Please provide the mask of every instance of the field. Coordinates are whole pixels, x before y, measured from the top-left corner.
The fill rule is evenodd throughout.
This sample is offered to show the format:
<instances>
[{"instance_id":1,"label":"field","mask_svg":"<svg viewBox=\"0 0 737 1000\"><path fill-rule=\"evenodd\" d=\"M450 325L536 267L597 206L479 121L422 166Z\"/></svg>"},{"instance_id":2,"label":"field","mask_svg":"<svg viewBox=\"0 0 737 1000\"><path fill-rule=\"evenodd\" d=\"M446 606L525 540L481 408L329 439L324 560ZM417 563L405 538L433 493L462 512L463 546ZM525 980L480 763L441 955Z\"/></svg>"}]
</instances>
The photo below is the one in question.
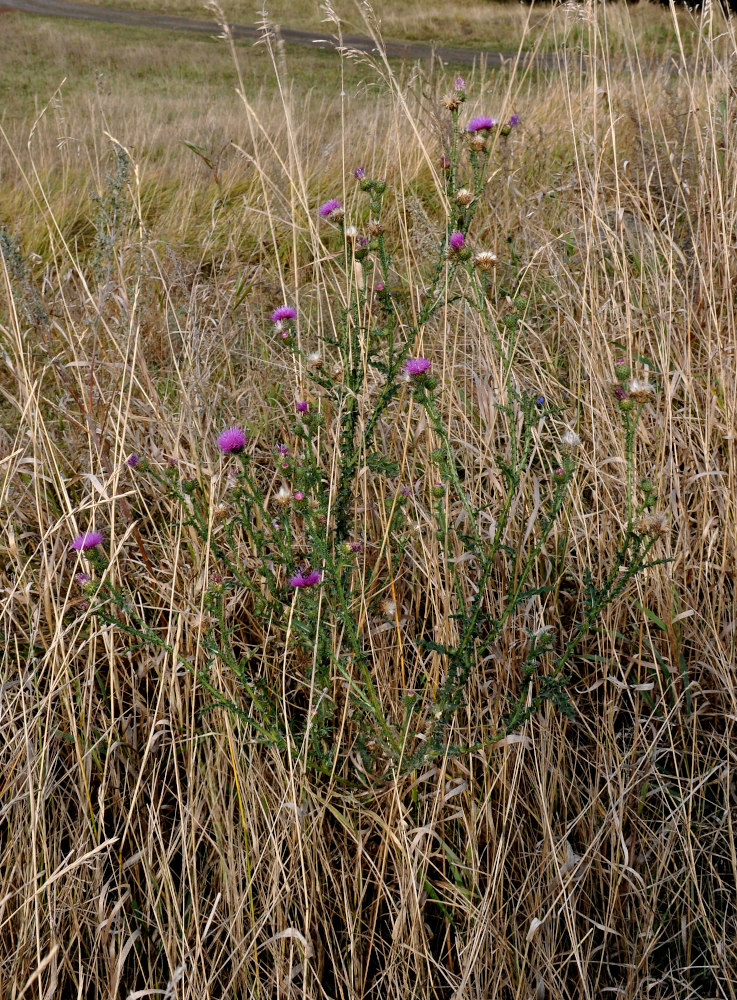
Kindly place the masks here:
<instances>
[{"instance_id":1,"label":"field","mask_svg":"<svg viewBox=\"0 0 737 1000\"><path fill-rule=\"evenodd\" d=\"M737 38L716 8L699 13L617 5L520 8L459 2L455 5L386 4L378 10L386 37L557 53L529 67L461 67L285 46L268 30L258 43L0 13L0 550L0 760L0 998L360 998L710 1000L737 996L736 594L737 360ZM270 9L288 27L379 31L368 5L328 10L300 1ZM254 10L235 2L227 17L253 24Z\"/></svg>"}]
</instances>

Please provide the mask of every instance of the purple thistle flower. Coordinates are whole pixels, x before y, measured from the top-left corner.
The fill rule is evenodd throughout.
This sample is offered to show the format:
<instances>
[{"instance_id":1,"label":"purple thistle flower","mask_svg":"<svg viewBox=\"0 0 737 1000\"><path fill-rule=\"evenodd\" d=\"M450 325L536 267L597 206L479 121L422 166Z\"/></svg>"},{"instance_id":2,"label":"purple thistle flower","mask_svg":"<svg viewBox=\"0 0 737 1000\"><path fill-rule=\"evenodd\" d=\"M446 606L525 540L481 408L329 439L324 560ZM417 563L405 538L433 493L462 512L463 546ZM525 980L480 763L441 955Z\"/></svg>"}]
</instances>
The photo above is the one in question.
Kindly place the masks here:
<instances>
[{"instance_id":1,"label":"purple thistle flower","mask_svg":"<svg viewBox=\"0 0 737 1000\"><path fill-rule=\"evenodd\" d=\"M74 538L71 543L71 548L76 551L85 551L103 543L103 536L101 532L97 531L91 531L79 535Z\"/></svg>"},{"instance_id":2,"label":"purple thistle flower","mask_svg":"<svg viewBox=\"0 0 737 1000\"><path fill-rule=\"evenodd\" d=\"M518 125L520 120L518 114L512 114L508 120L508 124L510 127L514 127Z\"/></svg>"},{"instance_id":3,"label":"purple thistle flower","mask_svg":"<svg viewBox=\"0 0 737 1000\"><path fill-rule=\"evenodd\" d=\"M411 358L406 360L403 371L410 376L415 376L424 374L430 369L431 363L428 359L420 357L418 358Z\"/></svg>"},{"instance_id":4,"label":"purple thistle flower","mask_svg":"<svg viewBox=\"0 0 737 1000\"><path fill-rule=\"evenodd\" d=\"M342 202L338 199L333 198L327 201L319 207L319 215L324 218L328 218L337 210L342 208Z\"/></svg>"},{"instance_id":5,"label":"purple thistle flower","mask_svg":"<svg viewBox=\"0 0 737 1000\"><path fill-rule=\"evenodd\" d=\"M84 572L76 573L75 579L76 583L81 587L82 587L91 580L90 574Z\"/></svg>"},{"instance_id":6,"label":"purple thistle flower","mask_svg":"<svg viewBox=\"0 0 737 1000\"><path fill-rule=\"evenodd\" d=\"M277 453L282 456L287 456L289 453L289 447L285 444L279 444L276 449Z\"/></svg>"},{"instance_id":7,"label":"purple thistle flower","mask_svg":"<svg viewBox=\"0 0 737 1000\"><path fill-rule=\"evenodd\" d=\"M473 132L492 129L496 123L493 118L486 116L477 116L470 120L467 126L467 132Z\"/></svg>"},{"instance_id":8,"label":"purple thistle flower","mask_svg":"<svg viewBox=\"0 0 737 1000\"><path fill-rule=\"evenodd\" d=\"M375 287L375 288L377 292L381 292L383 291L385 287L383 283L377 283Z\"/></svg>"},{"instance_id":9,"label":"purple thistle flower","mask_svg":"<svg viewBox=\"0 0 737 1000\"><path fill-rule=\"evenodd\" d=\"M234 453L236 454L243 450L246 442L246 436L244 431L238 427L234 426L221 433L217 440L217 447L224 453L229 454Z\"/></svg>"},{"instance_id":10,"label":"purple thistle flower","mask_svg":"<svg viewBox=\"0 0 737 1000\"><path fill-rule=\"evenodd\" d=\"M453 231L450 236L449 243L450 247L454 250L461 250L465 244L465 238L463 233L459 231Z\"/></svg>"},{"instance_id":11,"label":"purple thistle flower","mask_svg":"<svg viewBox=\"0 0 737 1000\"><path fill-rule=\"evenodd\" d=\"M356 179L361 180L366 177L366 172L365 168L361 167L357 167L353 172Z\"/></svg>"},{"instance_id":12,"label":"purple thistle flower","mask_svg":"<svg viewBox=\"0 0 737 1000\"><path fill-rule=\"evenodd\" d=\"M138 453L132 453L127 459L125 463L128 467L135 468L139 465L140 459Z\"/></svg>"},{"instance_id":13,"label":"purple thistle flower","mask_svg":"<svg viewBox=\"0 0 737 1000\"><path fill-rule=\"evenodd\" d=\"M271 320L276 324L280 323L287 320L292 320L296 319L297 314L295 309L292 307L284 305L274 310L271 315Z\"/></svg>"},{"instance_id":14,"label":"purple thistle flower","mask_svg":"<svg viewBox=\"0 0 737 1000\"><path fill-rule=\"evenodd\" d=\"M322 576L320 571L313 569L306 572L299 571L290 577L288 581L291 587L297 588L310 587L320 583Z\"/></svg>"},{"instance_id":15,"label":"purple thistle flower","mask_svg":"<svg viewBox=\"0 0 737 1000\"><path fill-rule=\"evenodd\" d=\"M308 409L308 405L307 401L296 401L296 410L300 413L306 413Z\"/></svg>"},{"instance_id":16,"label":"purple thistle flower","mask_svg":"<svg viewBox=\"0 0 737 1000\"><path fill-rule=\"evenodd\" d=\"M454 86L457 91L465 91L466 87L465 81L463 77L459 75L455 80Z\"/></svg>"},{"instance_id":17,"label":"purple thistle flower","mask_svg":"<svg viewBox=\"0 0 737 1000\"><path fill-rule=\"evenodd\" d=\"M306 494L302 491L298 490L294 492L293 496L295 501L300 501L304 500Z\"/></svg>"}]
</instances>

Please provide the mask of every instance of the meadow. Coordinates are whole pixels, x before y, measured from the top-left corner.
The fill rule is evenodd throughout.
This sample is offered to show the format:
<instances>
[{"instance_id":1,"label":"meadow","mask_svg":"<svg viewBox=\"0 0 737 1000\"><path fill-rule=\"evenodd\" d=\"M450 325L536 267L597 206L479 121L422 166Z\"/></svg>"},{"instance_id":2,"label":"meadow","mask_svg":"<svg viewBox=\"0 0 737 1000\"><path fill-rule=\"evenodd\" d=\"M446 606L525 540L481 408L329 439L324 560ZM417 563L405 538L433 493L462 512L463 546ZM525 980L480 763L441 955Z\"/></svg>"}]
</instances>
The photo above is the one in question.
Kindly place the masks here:
<instances>
[{"instance_id":1,"label":"meadow","mask_svg":"<svg viewBox=\"0 0 737 1000\"><path fill-rule=\"evenodd\" d=\"M0 13L0 593L0 998L502 998L506 1000L733 998L737 979L737 788L732 783L737 698L735 581L737 442L737 42L733 23L712 6L697 14L642 5L491 6L475 3L336 7L299 2L270 9L287 26L552 52L555 58L491 69L286 46L267 17L258 44ZM227 18L251 23L254 10L235 2Z\"/></svg>"}]
</instances>

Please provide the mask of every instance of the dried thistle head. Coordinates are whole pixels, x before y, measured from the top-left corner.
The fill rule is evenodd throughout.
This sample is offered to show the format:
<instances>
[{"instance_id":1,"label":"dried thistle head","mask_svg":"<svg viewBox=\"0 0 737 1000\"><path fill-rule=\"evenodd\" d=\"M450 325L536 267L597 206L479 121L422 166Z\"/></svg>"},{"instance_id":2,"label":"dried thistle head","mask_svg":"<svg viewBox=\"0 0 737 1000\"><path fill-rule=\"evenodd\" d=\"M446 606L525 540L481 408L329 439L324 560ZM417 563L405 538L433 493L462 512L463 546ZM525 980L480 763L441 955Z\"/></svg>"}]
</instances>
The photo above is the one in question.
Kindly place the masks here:
<instances>
[{"instance_id":1,"label":"dried thistle head","mask_svg":"<svg viewBox=\"0 0 737 1000\"><path fill-rule=\"evenodd\" d=\"M642 380L633 378L628 385L629 396L639 403L645 403L653 399L655 394L655 389L653 385L646 380Z\"/></svg>"},{"instance_id":2,"label":"dried thistle head","mask_svg":"<svg viewBox=\"0 0 737 1000\"><path fill-rule=\"evenodd\" d=\"M494 269L497 263L497 256L492 251L484 250L476 253L473 259L474 266L481 271L488 272Z\"/></svg>"},{"instance_id":3,"label":"dried thistle head","mask_svg":"<svg viewBox=\"0 0 737 1000\"><path fill-rule=\"evenodd\" d=\"M668 531L668 525L667 518L664 512L660 511L655 511L644 514L640 517L637 523L637 530L639 534L655 538L661 538L666 536Z\"/></svg>"}]
</instances>

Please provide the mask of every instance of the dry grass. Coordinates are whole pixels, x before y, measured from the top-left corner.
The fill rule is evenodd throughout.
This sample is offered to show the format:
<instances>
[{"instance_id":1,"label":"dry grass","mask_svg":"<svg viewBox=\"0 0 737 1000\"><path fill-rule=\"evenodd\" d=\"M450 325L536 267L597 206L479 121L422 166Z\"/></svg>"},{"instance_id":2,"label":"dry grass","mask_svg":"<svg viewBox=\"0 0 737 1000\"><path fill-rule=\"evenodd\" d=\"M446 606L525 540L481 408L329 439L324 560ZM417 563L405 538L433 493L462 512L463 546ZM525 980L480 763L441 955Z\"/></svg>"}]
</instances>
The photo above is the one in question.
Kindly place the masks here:
<instances>
[{"instance_id":1,"label":"dry grass","mask_svg":"<svg viewBox=\"0 0 737 1000\"><path fill-rule=\"evenodd\" d=\"M654 372L662 391L640 427L637 473L652 477L673 528L664 550L674 561L650 571L608 614L576 662L571 687L575 720L546 711L506 745L393 781L361 785L349 765L329 781L258 745L223 712L202 713L203 694L167 655L132 649L126 637L92 621L73 579L68 536L95 520L112 539L113 572L162 623L176 648L197 657L208 556L151 487L122 464L132 450L200 477L218 499L228 471L212 456L215 432L235 417L247 422L266 475L304 375L268 331L267 310L284 299L299 302L305 340L332 323L329 304L342 290L313 215L318 199L341 192L348 169L361 161L398 193L391 224L407 295L416 298L426 277L424 235L442 225L442 200L433 170L439 148L433 108L444 82L418 70L399 80L364 59L348 68L382 84L341 98L277 87L208 109L214 133L238 136L219 184L164 142L163 167L147 160L146 135L163 126L120 104L78 115L76 162L49 113L29 147L5 145L3 221L23 237L28 273L11 253L0 258L2 584L0 997L229 997L686 998L734 997L737 968L734 741L737 700L735 605L737 399L734 248L737 229L737 96L731 83L737 47L730 33L730 61L715 57L710 38L731 27L706 23L696 56L679 68L653 66L647 49L629 51L629 66L609 63L600 15L581 21L595 60L535 77L475 74L468 90L479 111L520 113L523 124L502 149L477 233L501 258L492 312L502 317L519 285L530 302L516 365L521 386L539 388L581 432L584 456L563 527L546 559L567 546L572 569L557 592L531 602L524 624L567 623L581 593L578 564L604 572L622 523L622 450L610 394L616 355ZM471 315L454 303L423 337L436 366L466 482L475 499L494 498L500 362ZM397 584L405 625L373 635L375 681L389 707L404 684L402 646L415 646L424 619L441 627L453 602L437 542L420 529ZM479 666L457 729L467 739L496 725L519 662L519 632L510 631ZM107 250L80 178L104 195L112 163L104 128L136 150L126 197L132 208ZM420 528L430 503L421 473L433 445L407 400L384 431L387 450L402 445L408 475L420 483L411 504ZM280 679L263 627L239 593L232 611L243 642L264 646L258 670ZM360 499L367 522L382 518L368 485Z\"/></svg>"}]
</instances>

